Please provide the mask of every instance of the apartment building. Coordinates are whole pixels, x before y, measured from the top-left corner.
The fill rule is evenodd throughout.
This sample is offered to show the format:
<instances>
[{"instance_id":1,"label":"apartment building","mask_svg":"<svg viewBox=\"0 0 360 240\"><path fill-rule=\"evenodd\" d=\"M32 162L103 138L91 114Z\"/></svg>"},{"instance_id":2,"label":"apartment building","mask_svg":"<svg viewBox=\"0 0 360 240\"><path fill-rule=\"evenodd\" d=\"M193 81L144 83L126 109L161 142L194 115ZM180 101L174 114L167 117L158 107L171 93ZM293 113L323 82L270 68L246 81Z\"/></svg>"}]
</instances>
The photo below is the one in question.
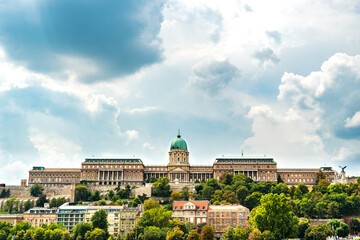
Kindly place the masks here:
<instances>
[{"instance_id":1,"label":"apartment building","mask_svg":"<svg viewBox=\"0 0 360 240\"><path fill-rule=\"evenodd\" d=\"M200 223L206 223L207 217L208 216L207 212L209 208L209 206L208 201L174 201L173 208L173 212L172 216L179 219L180 221L185 222L191 222L195 224L196 225Z\"/></svg>"},{"instance_id":2,"label":"apartment building","mask_svg":"<svg viewBox=\"0 0 360 240\"><path fill-rule=\"evenodd\" d=\"M57 217L56 212L57 214L57 209L41 208L32 208L25 212L24 212L23 216L24 220L22 221L26 221L28 222L34 227L39 227L43 224L47 224L48 225L51 223L56 223Z\"/></svg>"},{"instance_id":3,"label":"apartment building","mask_svg":"<svg viewBox=\"0 0 360 240\"><path fill-rule=\"evenodd\" d=\"M226 231L227 226L235 227L239 225L242 227L246 227L248 223L249 215L250 212L249 209L241 205L210 205L208 211L207 224L213 226L215 234L217 238L221 238Z\"/></svg>"}]
</instances>

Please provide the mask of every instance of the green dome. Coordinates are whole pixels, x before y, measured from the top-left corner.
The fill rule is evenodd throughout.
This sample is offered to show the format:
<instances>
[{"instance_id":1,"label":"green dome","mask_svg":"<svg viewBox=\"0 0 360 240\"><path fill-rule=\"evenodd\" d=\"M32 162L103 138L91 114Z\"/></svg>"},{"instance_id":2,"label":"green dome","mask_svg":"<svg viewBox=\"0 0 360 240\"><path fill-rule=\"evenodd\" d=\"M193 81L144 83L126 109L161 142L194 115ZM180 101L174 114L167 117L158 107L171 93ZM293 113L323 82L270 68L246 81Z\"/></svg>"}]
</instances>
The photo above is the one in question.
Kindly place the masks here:
<instances>
[{"instance_id":1,"label":"green dome","mask_svg":"<svg viewBox=\"0 0 360 240\"><path fill-rule=\"evenodd\" d=\"M184 139L182 139L180 133L176 136L178 137L174 139L171 144L170 150L173 149L182 149L187 150L187 145Z\"/></svg>"}]
</instances>

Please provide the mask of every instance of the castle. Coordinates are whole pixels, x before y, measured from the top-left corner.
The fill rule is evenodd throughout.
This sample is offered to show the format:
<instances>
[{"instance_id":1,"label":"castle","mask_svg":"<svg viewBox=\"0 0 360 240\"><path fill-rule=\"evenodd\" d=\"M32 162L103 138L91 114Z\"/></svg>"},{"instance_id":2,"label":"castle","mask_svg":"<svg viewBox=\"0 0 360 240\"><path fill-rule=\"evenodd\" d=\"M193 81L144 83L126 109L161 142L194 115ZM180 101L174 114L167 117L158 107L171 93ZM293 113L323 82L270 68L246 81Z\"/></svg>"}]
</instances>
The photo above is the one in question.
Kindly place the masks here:
<instances>
[{"instance_id":1,"label":"castle","mask_svg":"<svg viewBox=\"0 0 360 240\"><path fill-rule=\"evenodd\" d=\"M87 158L81 164L81 168L56 168L34 167L29 172L28 182L30 186L37 183L46 186L53 186L74 184L78 184L84 182L92 183L96 185L144 185L146 181L152 178L168 177L172 183L192 183L213 178L219 179L223 173L237 174L241 173L251 178L255 181L260 182L271 181L276 182L279 175L287 185L295 185L302 183L309 185L315 185L316 172L321 168L278 168L276 163L273 158L267 157L220 157L216 158L213 164L208 166L194 165L190 165L189 154L186 141L182 138L179 132L176 138L171 142L169 154L169 160L167 165L146 166L140 158ZM328 181L331 182L337 178L337 172L330 167L321 167Z\"/></svg>"}]
</instances>

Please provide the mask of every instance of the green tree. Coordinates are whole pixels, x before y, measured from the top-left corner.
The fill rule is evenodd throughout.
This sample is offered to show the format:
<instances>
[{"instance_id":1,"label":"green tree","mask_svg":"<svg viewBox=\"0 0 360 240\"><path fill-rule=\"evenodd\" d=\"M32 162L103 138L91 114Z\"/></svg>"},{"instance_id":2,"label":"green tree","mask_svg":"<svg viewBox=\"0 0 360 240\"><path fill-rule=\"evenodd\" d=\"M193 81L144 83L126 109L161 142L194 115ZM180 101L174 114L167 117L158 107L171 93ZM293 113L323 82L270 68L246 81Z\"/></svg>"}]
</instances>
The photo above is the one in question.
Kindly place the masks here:
<instances>
[{"instance_id":1,"label":"green tree","mask_svg":"<svg viewBox=\"0 0 360 240\"><path fill-rule=\"evenodd\" d=\"M262 231L261 236L262 240L275 240L275 236L268 230L267 230L263 232Z\"/></svg>"},{"instance_id":2,"label":"green tree","mask_svg":"<svg viewBox=\"0 0 360 240\"><path fill-rule=\"evenodd\" d=\"M172 192L170 196L170 201L177 201L181 199L181 194L178 192Z\"/></svg>"},{"instance_id":3,"label":"green tree","mask_svg":"<svg viewBox=\"0 0 360 240\"><path fill-rule=\"evenodd\" d=\"M308 228L310 227L309 222L308 220L303 220L305 221L300 222L299 227L299 231L298 238L305 238L305 234Z\"/></svg>"},{"instance_id":4,"label":"green tree","mask_svg":"<svg viewBox=\"0 0 360 240\"><path fill-rule=\"evenodd\" d=\"M225 233L224 234L224 240L236 240L235 237L235 232L233 227L229 226L228 226Z\"/></svg>"},{"instance_id":5,"label":"green tree","mask_svg":"<svg viewBox=\"0 0 360 240\"><path fill-rule=\"evenodd\" d=\"M259 229L255 228L250 232L248 239L257 240L261 240L261 231L260 233Z\"/></svg>"},{"instance_id":6,"label":"green tree","mask_svg":"<svg viewBox=\"0 0 360 240\"><path fill-rule=\"evenodd\" d=\"M106 240L108 237L108 233L102 229L96 228L91 232L90 233L89 235L88 233L88 239L91 240Z\"/></svg>"},{"instance_id":7,"label":"green tree","mask_svg":"<svg viewBox=\"0 0 360 240\"><path fill-rule=\"evenodd\" d=\"M188 186L184 186L182 189L181 194L181 198L187 201L188 200L189 200L190 195L189 188Z\"/></svg>"},{"instance_id":8,"label":"green tree","mask_svg":"<svg viewBox=\"0 0 360 240\"><path fill-rule=\"evenodd\" d=\"M49 239L54 240L61 240L63 235L63 231L59 229L54 229L52 232L51 238Z\"/></svg>"},{"instance_id":9,"label":"green tree","mask_svg":"<svg viewBox=\"0 0 360 240\"><path fill-rule=\"evenodd\" d=\"M315 175L315 185L318 185L321 180L326 179L326 177L322 170L320 168L317 173Z\"/></svg>"},{"instance_id":10,"label":"green tree","mask_svg":"<svg viewBox=\"0 0 360 240\"><path fill-rule=\"evenodd\" d=\"M229 203L234 204L238 203L238 200L236 194L232 191L228 190L224 192L223 196L223 200L227 201Z\"/></svg>"},{"instance_id":11,"label":"green tree","mask_svg":"<svg viewBox=\"0 0 360 240\"><path fill-rule=\"evenodd\" d=\"M231 184L233 180L233 175L228 173L223 173L225 174L221 175L219 181L223 184L227 185L231 185Z\"/></svg>"},{"instance_id":12,"label":"green tree","mask_svg":"<svg viewBox=\"0 0 360 240\"><path fill-rule=\"evenodd\" d=\"M91 193L86 186L81 185L77 185L79 186L76 186L75 191L76 200L79 201L85 201L89 200L90 196L91 198Z\"/></svg>"},{"instance_id":13,"label":"green tree","mask_svg":"<svg viewBox=\"0 0 360 240\"><path fill-rule=\"evenodd\" d=\"M205 183L205 186L209 186L213 188L215 190L220 190L221 188L217 180L218 179L213 178L209 180Z\"/></svg>"},{"instance_id":14,"label":"green tree","mask_svg":"<svg viewBox=\"0 0 360 240\"><path fill-rule=\"evenodd\" d=\"M250 215L252 220L253 226L258 229L262 232L268 230L273 233L276 239L288 237L293 238L297 237L298 233L298 219L295 215L291 210L291 206L288 205L287 200L284 194L279 195L270 193L265 195L261 198L261 205L251 211Z\"/></svg>"},{"instance_id":15,"label":"green tree","mask_svg":"<svg viewBox=\"0 0 360 240\"><path fill-rule=\"evenodd\" d=\"M97 211L92 215L91 220L93 228L95 229L97 228L103 230L107 233L108 233L108 227L107 214L104 209L101 209Z\"/></svg>"},{"instance_id":16,"label":"green tree","mask_svg":"<svg viewBox=\"0 0 360 240\"><path fill-rule=\"evenodd\" d=\"M311 240L326 240L328 236L334 235L333 234L333 232L325 225L323 224L319 224L315 226L310 226L307 230L305 234L306 239Z\"/></svg>"},{"instance_id":17,"label":"green tree","mask_svg":"<svg viewBox=\"0 0 360 240\"><path fill-rule=\"evenodd\" d=\"M203 199L208 200L210 200L215 191L213 187L209 186L206 185L202 191L202 195Z\"/></svg>"},{"instance_id":18,"label":"green tree","mask_svg":"<svg viewBox=\"0 0 360 240\"><path fill-rule=\"evenodd\" d=\"M167 234L158 227L154 226L148 226L150 227L146 227L144 231L144 238L142 239L151 240L156 240L165 239Z\"/></svg>"},{"instance_id":19,"label":"green tree","mask_svg":"<svg viewBox=\"0 0 360 240\"><path fill-rule=\"evenodd\" d=\"M186 239L187 240L200 240L200 234L194 229L192 230L191 230Z\"/></svg>"},{"instance_id":20,"label":"green tree","mask_svg":"<svg viewBox=\"0 0 360 240\"><path fill-rule=\"evenodd\" d=\"M97 191L93 191L95 192L91 194L91 201L99 201L101 199L100 192L99 190L95 190Z\"/></svg>"},{"instance_id":21,"label":"green tree","mask_svg":"<svg viewBox=\"0 0 360 240\"><path fill-rule=\"evenodd\" d=\"M43 194L43 190L44 190L42 186L43 185L38 184L34 184L30 189L30 192L31 196L36 197L37 197Z\"/></svg>"},{"instance_id":22,"label":"green tree","mask_svg":"<svg viewBox=\"0 0 360 240\"><path fill-rule=\"evenodd\" d=\"M279 173L277 176L277 184L282 183L284 183L283 179L281 177Z\"/></svg>"},{"instance_id":23,"label":"green tree","mask_svg":"<svg viewBox=\"0 0 360 240\"><path fill-rule=\"evenodd\" d=\"M40 196L39 194L39 197L36 203L36 206L39 207L44 207L44 204L48 202L47 197L45 194L41 194Z\"/></svg>"},{"instance_id":24,"label":"green tree","mask_svg":"<svg viewBox=\"0 0 360 240\"><path fill-rule=\"evenodd\" d=\"M182 240L184 233L184 232L180 230L180 228L176 226L172 231L168 231L166 236L166 240Z\"/></svg>"},{"instance_id":25,"label":"green tree","mask_svg":"<svg viewBox=\"0 0 360 240\"><path fill-rule=\"evenodd\" d=\"M204 187L204 185L203 184L199 184L195 186L195 191L196 189L197 194L201 194Z\"/></svg>"},{"instance_id":26,"label":"green tree","mask_svg":"<svg viewBox=\"0 0 360 240\"><path fill-rule=\"evenodd\" d=\"M69 231L64 231L62 235L62 236L61 240L67 240L71 239L71 236Z\"/></svg>"},{"instance_id":27,"label":"green tree","mask_svg":"<svg viewBox=\"0 0 360 240\"><path fill-rule=\"evenodd\" d=\"M337 237L343 237L341 238L347 237L350 231L350 229L348 225L347 224L336 219L330 220L332 221L327 222L326 226L330 229L334 230Z\"/></svg>"},{"instance_id":28,"label":"green tree","mask_svg":"<svg viewBox=\"0 0 360 240\"><path fill-rule=\"evenodd\" d=\"M169 197L171 194L172 193L171 188L169 184L169 179L166 177L161 177L163 178L159 178L154 184L153 182L153 189L154 187L153 194L154 196L163 197Z\"/></svg>"},{"instance_id":29,"label":"green tree","mask_svg":"<svg viewBox=\"0 0 360 240\"><path fill-rule=\"evenodd\" d=\"M115 195L113 190L109 190L108 193L108 198L110 201L113 197Z\"/></svg>"},{"instance_id":30,"label":"green tree","mask_svg":"<svg viewBox=\"0 0 360 240\"><path fill-rule=\"evenodd\" d=\"M360 231L360 220L356 218L352 217L350 220L350 227L353 232L357 235Z\"/></svg>"},{"instance_id":31,"label":"green tree","mask_svg":"<svg viewBox=\"0 0 360 240\"><path fill-rule=\"evenodd\" d=\"M85 239L85 234L89 231L91 232L93 228L92 229L92 224L87 222L79 222L81 223L77 223L75 227L72 229L73 233L74 240L75 239Z\"/></svg>"},{"instance_id":32,"label":"green tree","mask_svg":"<svg viewBox=\"0 0 360 240\"><path fill-rule=\"evenodd\" d=\"M238 199L240 203L240 204L244 205L244 202L247 196L250 194L248 188L245 186L239 186L236 191L236 194Z\"/></svg>"},{"instance_id":33,"label":"green tree","mask_svg":"<svg viewBox=\"0 0 360 240\"><path fill-rule=\"evenodd\" d=\"M32 238L35 240L45 240L45 231L44 229L40 227L41 228L36 228L33 234Z\"/></svg>"},{"instance_id":34,"label":"green tree","mask_svg":"<svg viewBox=\"0 0 360 240\"><path fill-rule=\"evenodd\" d=\"M213 227L209 225L206 224L202 229L200 236L200 239L203 240L213 240L215 236Z\"/></svg>"},{"instance_id":35,"label":"green tree","mask_svg":"<svg viewBox=\"0 0 360 240\"><path fill-rule=\"evenodd\" d=\"M137 227L141 229L140 232L144 231L142 229L146 227L153 226L160 227L158 228L168 227L170 223L169 222L169 221L172 217L172 212L170 211L165 211L164 209L160 208L153 208L145 211L138 222Z\"/></svg>"},{"instance_id":36,"label":"green tree","mask_svg":"<svg viewBox=\"0 0 360 240\"><path fill-rule=\"evenodd\" d=\"M194 229L195 229L195 224L191 222L187 221L186 220L185 224L186 231L184 232L189 233Z\"/></svg>"},{"instance_id":37,"label":"green tree","mask_svg":"<svg viewBox=\"0 0 360 240\"><path fill-rule=\"evenodd\" d=\"M159 208L160 204L159 206L159 201L154 200L150 199L146 200L144 202L144 211L149 210L153 208Z\"/></svg>"},{"instance_id":38,"label":"green tree","mask_svg":"<svg viewBox=\"0 0 360 240\"><path fill-rule=\"evenodd\" d=\"M251 210L260 204L260 200L263 195L259 192L253 192L253 193L245 198L244 205Z\"/></svg>"}]
</instances>

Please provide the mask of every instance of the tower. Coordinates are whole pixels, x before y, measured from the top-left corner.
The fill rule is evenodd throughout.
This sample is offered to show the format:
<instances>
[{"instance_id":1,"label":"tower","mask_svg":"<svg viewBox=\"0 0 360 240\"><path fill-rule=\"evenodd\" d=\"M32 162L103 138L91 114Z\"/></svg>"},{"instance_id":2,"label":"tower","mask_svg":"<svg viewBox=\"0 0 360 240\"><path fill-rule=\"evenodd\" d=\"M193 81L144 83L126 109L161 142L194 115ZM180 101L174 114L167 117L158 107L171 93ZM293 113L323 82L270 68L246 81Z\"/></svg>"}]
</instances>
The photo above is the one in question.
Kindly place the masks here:
<instances>
[{"instance_id":1,"label":"tower","mask_svg":"<svg viewBox=\"0 0 360 240\"><path fill-rule=\"evenodd\" d=\"M175 180L179 180L179 182L188 182L189 180L189 172L190 168L189 161L189 153L187 148L187 144L185 140L181 138L180 131L180 129L177 136L171 143L169 154L169 161L168 166L170 182L174 182Z\"/></svg>"}]
</instances>

